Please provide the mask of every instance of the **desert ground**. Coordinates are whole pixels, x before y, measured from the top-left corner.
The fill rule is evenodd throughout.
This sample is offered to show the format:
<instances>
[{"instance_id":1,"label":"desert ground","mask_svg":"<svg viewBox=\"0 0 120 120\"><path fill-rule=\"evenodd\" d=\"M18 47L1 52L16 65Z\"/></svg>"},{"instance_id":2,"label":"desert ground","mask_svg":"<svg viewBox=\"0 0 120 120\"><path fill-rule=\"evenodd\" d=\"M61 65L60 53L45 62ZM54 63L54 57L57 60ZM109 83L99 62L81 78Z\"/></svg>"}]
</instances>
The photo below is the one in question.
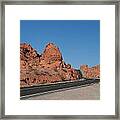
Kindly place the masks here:
<instances>
[{"instance_id":1,"label":"desert ground","mask_svg":"<svg viewBox=\"0 0 120 120\"><path fill-rule=\"evenodd\" d=\"M32 97L25 98L23 99L32 100L100 100L100 84L96 83L98 84L93 84L88 86L80 87L65 89L60 90L51 92L45 94L30 96Z\"/></svg>"}]
</instances>

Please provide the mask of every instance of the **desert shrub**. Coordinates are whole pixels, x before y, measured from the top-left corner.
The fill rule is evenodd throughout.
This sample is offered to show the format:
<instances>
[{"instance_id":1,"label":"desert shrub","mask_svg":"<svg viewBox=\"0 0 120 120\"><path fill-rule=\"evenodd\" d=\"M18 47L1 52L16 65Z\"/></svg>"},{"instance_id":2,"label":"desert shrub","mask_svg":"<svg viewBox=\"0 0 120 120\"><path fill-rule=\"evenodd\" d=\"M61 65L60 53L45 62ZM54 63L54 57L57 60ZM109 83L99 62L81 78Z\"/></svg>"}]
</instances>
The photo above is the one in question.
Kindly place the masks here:
<instances>
[{"instance_id":1,"label":"desert shrub","mask_svg":"<svg viewBox=\"0 0 120 120\"><path fill-rule=\"evenodd\" d=\"M79 78L83 77L83 74L81 70L77 69L75 71L79 74Z\"/></svg>"},{"instance_id":2,"label":"desert shrub","mask_svg":"<svg viewBox=\"0 0 120 120\"><path fill-rule=\"evenodd\" d=\"M63 68L62 70L65 72L67 72L67 69Z\"/></svg>"}]
</instances>

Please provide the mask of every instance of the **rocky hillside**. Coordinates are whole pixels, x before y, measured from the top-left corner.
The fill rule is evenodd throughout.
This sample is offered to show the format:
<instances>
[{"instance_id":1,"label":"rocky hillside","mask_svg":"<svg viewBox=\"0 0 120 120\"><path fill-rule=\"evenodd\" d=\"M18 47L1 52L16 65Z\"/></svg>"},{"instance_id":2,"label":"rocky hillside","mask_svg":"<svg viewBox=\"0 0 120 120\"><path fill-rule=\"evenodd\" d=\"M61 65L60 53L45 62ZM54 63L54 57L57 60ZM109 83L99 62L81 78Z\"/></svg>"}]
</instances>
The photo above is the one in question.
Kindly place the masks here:
<instances>
[{"instance_id":1,"label":"rocky hillside","mask_svg":"<svg viewBox=\"0 0 120 120\"><path fill-rule=\"evenodd\" d=\"M100 65L97 65L93 67L88 67L88 65L83 65L79 67L81 68L80 69L82 73L84 78L100 78Z\"/></svg>"},{"instance_id":2,"label":"rocky hillside","mask_svg":"<svg viewBox=\"0 0 120 120\"><path fill-rule=\"evenodd\" d=\"M20 87L32 86L32 85L48 83L52 83L60 81L73 80L75 80L80 78L83 76L78 71L73 68L72 68L70 64L66 64L63 60L62 55L58 47L56 46L52 43L47 44L43 53L42 54L38 54L36 50L31 47L31 45L24 43L20 45Z\"/></svg>"}]
</instances>

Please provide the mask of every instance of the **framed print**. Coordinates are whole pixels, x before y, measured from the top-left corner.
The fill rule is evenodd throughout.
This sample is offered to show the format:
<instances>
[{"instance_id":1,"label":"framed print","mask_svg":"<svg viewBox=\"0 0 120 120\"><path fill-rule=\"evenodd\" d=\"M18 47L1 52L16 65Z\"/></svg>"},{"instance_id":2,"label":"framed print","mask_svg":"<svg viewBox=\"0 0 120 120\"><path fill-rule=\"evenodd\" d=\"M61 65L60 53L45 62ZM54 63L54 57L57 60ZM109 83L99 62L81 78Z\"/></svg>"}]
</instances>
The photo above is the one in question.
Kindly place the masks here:
<instances>
[{"instance_id":1,"label":"framed print","mask_svg":"<svg viewBox=\"0 0 120 120\"><path fill-rule=\"evenodd\" d=\"M79 0L80 1L8 1L1 2L1 44L1 118L6 119L72 119L119 119L119 59L119 1L83 1Z\"/></svg>"}]
</instances>

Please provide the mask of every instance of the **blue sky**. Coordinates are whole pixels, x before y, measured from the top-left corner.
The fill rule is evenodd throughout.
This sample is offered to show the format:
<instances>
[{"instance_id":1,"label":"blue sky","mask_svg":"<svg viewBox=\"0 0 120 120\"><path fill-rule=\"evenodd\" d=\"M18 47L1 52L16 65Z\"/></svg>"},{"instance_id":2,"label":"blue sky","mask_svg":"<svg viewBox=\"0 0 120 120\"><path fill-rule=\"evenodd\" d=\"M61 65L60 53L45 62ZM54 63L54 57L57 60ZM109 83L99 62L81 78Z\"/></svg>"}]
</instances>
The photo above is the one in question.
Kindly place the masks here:
<instances>
[{"instance_id":1,"label":"blue sky","mask_svg":"<svg viewBox=\"0 0 120 120\"><path fill-rule=\"evenodd\" d=\"M51 42L57 45L59 48L62 54L64 61L72 65L72 67L77 68L79 69L81 64L88 64L89 66L93 66L97 64L100 64L100 21L98 20L21 20L20 23L20 42L22 43L26 43L31 44L33 48L34 48L39 52L37 53L42 53L47 43Z\"/></svg>"}]
</instances>

